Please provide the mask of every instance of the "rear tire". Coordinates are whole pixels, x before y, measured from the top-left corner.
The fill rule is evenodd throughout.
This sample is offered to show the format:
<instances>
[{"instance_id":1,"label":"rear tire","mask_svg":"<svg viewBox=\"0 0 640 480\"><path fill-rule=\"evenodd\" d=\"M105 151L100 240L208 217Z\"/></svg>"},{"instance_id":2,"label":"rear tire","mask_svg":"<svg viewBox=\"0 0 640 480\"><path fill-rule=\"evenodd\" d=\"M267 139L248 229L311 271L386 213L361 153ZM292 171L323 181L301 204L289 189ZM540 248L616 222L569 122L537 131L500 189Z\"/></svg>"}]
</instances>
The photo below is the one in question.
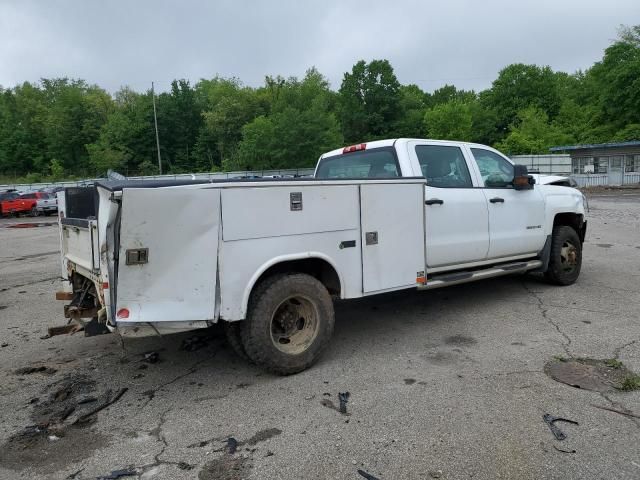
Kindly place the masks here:
<instances>
[{"instance_id":1,"label":"rear tire","mask_svg":"<svg viewBox=\"0 0 640 480\"><path fill-rule=\"evenodd\" d=\"M31 216L34 217L38 217L40 214L39 210L35 207L34 206L31 210Z\"/></svg>"},{"instance_id":2,"label":"rear tire","mask_svg":"<svg viewBox=\"0 0 640 480\"><path fill-rule=\"evenodd\" d=\"M572 227L566 226L556 226L553 230L549 265L544 277L551 283L564 286L573 284L577 279L580 273L582 258L582 244L577 233Z\"/></svg>"},{"instance_id":3,"label":"rear tire","mask_svg":"<svg viewBox=\"0 0 640 480\"><path fill-rule=\"evenodd\" d=\"M334 326L334 312L332 300L325 286L314 277L304 274L290 274L271 277L260 283L252 293L246 320L242 322L241 331L242 342L247 355L257 364L274 373L282 375L292 374L305 370L315 363L330 341Z\"/></svg>"}]
</instances>

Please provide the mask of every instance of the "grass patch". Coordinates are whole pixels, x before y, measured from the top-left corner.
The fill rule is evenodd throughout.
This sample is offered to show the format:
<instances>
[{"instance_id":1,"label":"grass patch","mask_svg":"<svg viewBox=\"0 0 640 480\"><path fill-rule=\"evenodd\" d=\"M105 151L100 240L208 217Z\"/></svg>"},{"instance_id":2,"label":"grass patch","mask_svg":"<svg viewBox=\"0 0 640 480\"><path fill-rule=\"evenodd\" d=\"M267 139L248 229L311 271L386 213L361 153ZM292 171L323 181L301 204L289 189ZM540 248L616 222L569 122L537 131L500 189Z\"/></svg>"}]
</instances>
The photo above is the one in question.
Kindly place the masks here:
<instances>
[{"instance_id":1,"label":"grass patch","mask_svg":"<svg viewBox=\"0 0 640 480\"><path fill-rule=\"evenodd\" d=\"M606 359L604 362L606 366L616 369L620 369L623 365L624 364L620 361L616 359Z\"/></svg>"},{"instance_id":2,"label":"grass patch","mask_svg":"<svg viewBox=\"0 0 640 480\"><path fill-rule=\"evenodd\" d=\"M619 389L623 391L629 391L640 390L640 375L633 374L629 374L623 378Z\"/></svg>"}]
</instances>

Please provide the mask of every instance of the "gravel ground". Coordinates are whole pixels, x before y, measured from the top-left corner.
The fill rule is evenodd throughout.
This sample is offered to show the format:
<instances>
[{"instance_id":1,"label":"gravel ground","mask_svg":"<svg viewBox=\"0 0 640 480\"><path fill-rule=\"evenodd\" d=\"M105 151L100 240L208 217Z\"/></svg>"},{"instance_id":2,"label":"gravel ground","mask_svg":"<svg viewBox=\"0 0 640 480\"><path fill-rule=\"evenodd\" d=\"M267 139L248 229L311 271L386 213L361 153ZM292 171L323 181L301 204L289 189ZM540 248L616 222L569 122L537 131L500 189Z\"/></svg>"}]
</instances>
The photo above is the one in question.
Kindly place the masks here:
<instances>
[{"instance_id":1,"label":"gravel ground","mask_svg":"<svg viewBox=\"0 0 640 480\"><path fill-rule=\"evenodd\" d=\"M132 469L139 478L262 479L359 479L358 469L382 480L406 478L481 479L510 478L525 479L640 478L640 416L640 392L594 392L557 382L545 374L545 365L556 358L586 357L618 360L636 373L640 370L640 194L611 192L592 196L582 275L575 286L551 287L534 276L509 277L429 292L408 291L337 304L336 336L322 360L310 370L287 378L269 375L235 357L216 328L204 333L196 351L181 348L191 334L125 340L113 335L85 338L80 334L42 339L48 326L63 324L62 303L53 299L59 284L58 234L55 225L20 229L3 227L21 220L0 219L0 478L95 478L120 469ZM541 417L546 413L574 420L579 424L556 423L568 437L557 441ZM338 392L350 392L347 416L338 413ZM67 428L42 430L42 425L54 417ZM93 411L125 389L120 399L93 415ZM144 352L158 352L158 363L144 363ZM49 222L42 218L25 221Z\"/></svg>"}]
</instances>

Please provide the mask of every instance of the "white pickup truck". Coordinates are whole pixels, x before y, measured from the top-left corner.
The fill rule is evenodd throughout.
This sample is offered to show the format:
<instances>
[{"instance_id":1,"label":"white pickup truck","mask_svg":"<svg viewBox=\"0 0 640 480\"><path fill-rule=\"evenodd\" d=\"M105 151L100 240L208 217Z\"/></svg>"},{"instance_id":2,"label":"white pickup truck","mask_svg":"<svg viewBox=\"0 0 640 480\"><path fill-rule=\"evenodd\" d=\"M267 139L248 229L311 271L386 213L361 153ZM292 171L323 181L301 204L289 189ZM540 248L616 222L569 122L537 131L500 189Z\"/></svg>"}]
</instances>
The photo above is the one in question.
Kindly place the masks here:
<instances>
[{"instance_id":1,"label":"white pickup truck","mask_svg":"<svg viewBox=\"0 0 640 480\"><path fill-rule=\"evenodd\" d=\"M313 364L331 339L334 322L333 298L349 299L409 288L425 290L514 273L542 272L550 282L564 286L575 282L580 272L586 226L584 197L578 190L563 186L537 185L524 166L515 165L498 151L479 144L398 138L355 145L326 153L319 158L314 179L235 180L218 182L136 181L98 182L94 188L69 189L59 198L63 278L67 287L56 296L72 302L65 306L65 317L125 335L151 335L203 328L223 320L229 342L238 353L271 371L282 374L297 373Z\"/></svg>"}]
</instances>

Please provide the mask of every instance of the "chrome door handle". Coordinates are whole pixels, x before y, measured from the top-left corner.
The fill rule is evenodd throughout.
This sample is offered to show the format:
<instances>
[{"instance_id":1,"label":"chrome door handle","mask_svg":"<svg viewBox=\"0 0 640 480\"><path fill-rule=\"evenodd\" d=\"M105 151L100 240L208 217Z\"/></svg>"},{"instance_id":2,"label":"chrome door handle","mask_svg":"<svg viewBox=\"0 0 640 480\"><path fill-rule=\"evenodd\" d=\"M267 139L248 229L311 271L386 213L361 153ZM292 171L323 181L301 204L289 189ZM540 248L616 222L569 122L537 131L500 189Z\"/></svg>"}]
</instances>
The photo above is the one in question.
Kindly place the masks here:
<instances>
[{"instance_id":1,"label":"chrome door handle","mask_svg":"<svg viewBox=\"0 0 640 480\"><path fill-rule=\"evenodd\" d=\"M504 203L504 199L499 197L495 197L488 200L492 203Z\"/></svg>"},{"instance_id":2,"label":"chrome door handle","mask_svg":"<svg viewBox=\"0 0 640 480\"><path fill-rule=\"evenodd\" d=\"M436 204L441 205L445 202L444 201L440 199L432 198L433 199L425 200L425 205L434 205Z\"/></svg>"}]
</instances>

